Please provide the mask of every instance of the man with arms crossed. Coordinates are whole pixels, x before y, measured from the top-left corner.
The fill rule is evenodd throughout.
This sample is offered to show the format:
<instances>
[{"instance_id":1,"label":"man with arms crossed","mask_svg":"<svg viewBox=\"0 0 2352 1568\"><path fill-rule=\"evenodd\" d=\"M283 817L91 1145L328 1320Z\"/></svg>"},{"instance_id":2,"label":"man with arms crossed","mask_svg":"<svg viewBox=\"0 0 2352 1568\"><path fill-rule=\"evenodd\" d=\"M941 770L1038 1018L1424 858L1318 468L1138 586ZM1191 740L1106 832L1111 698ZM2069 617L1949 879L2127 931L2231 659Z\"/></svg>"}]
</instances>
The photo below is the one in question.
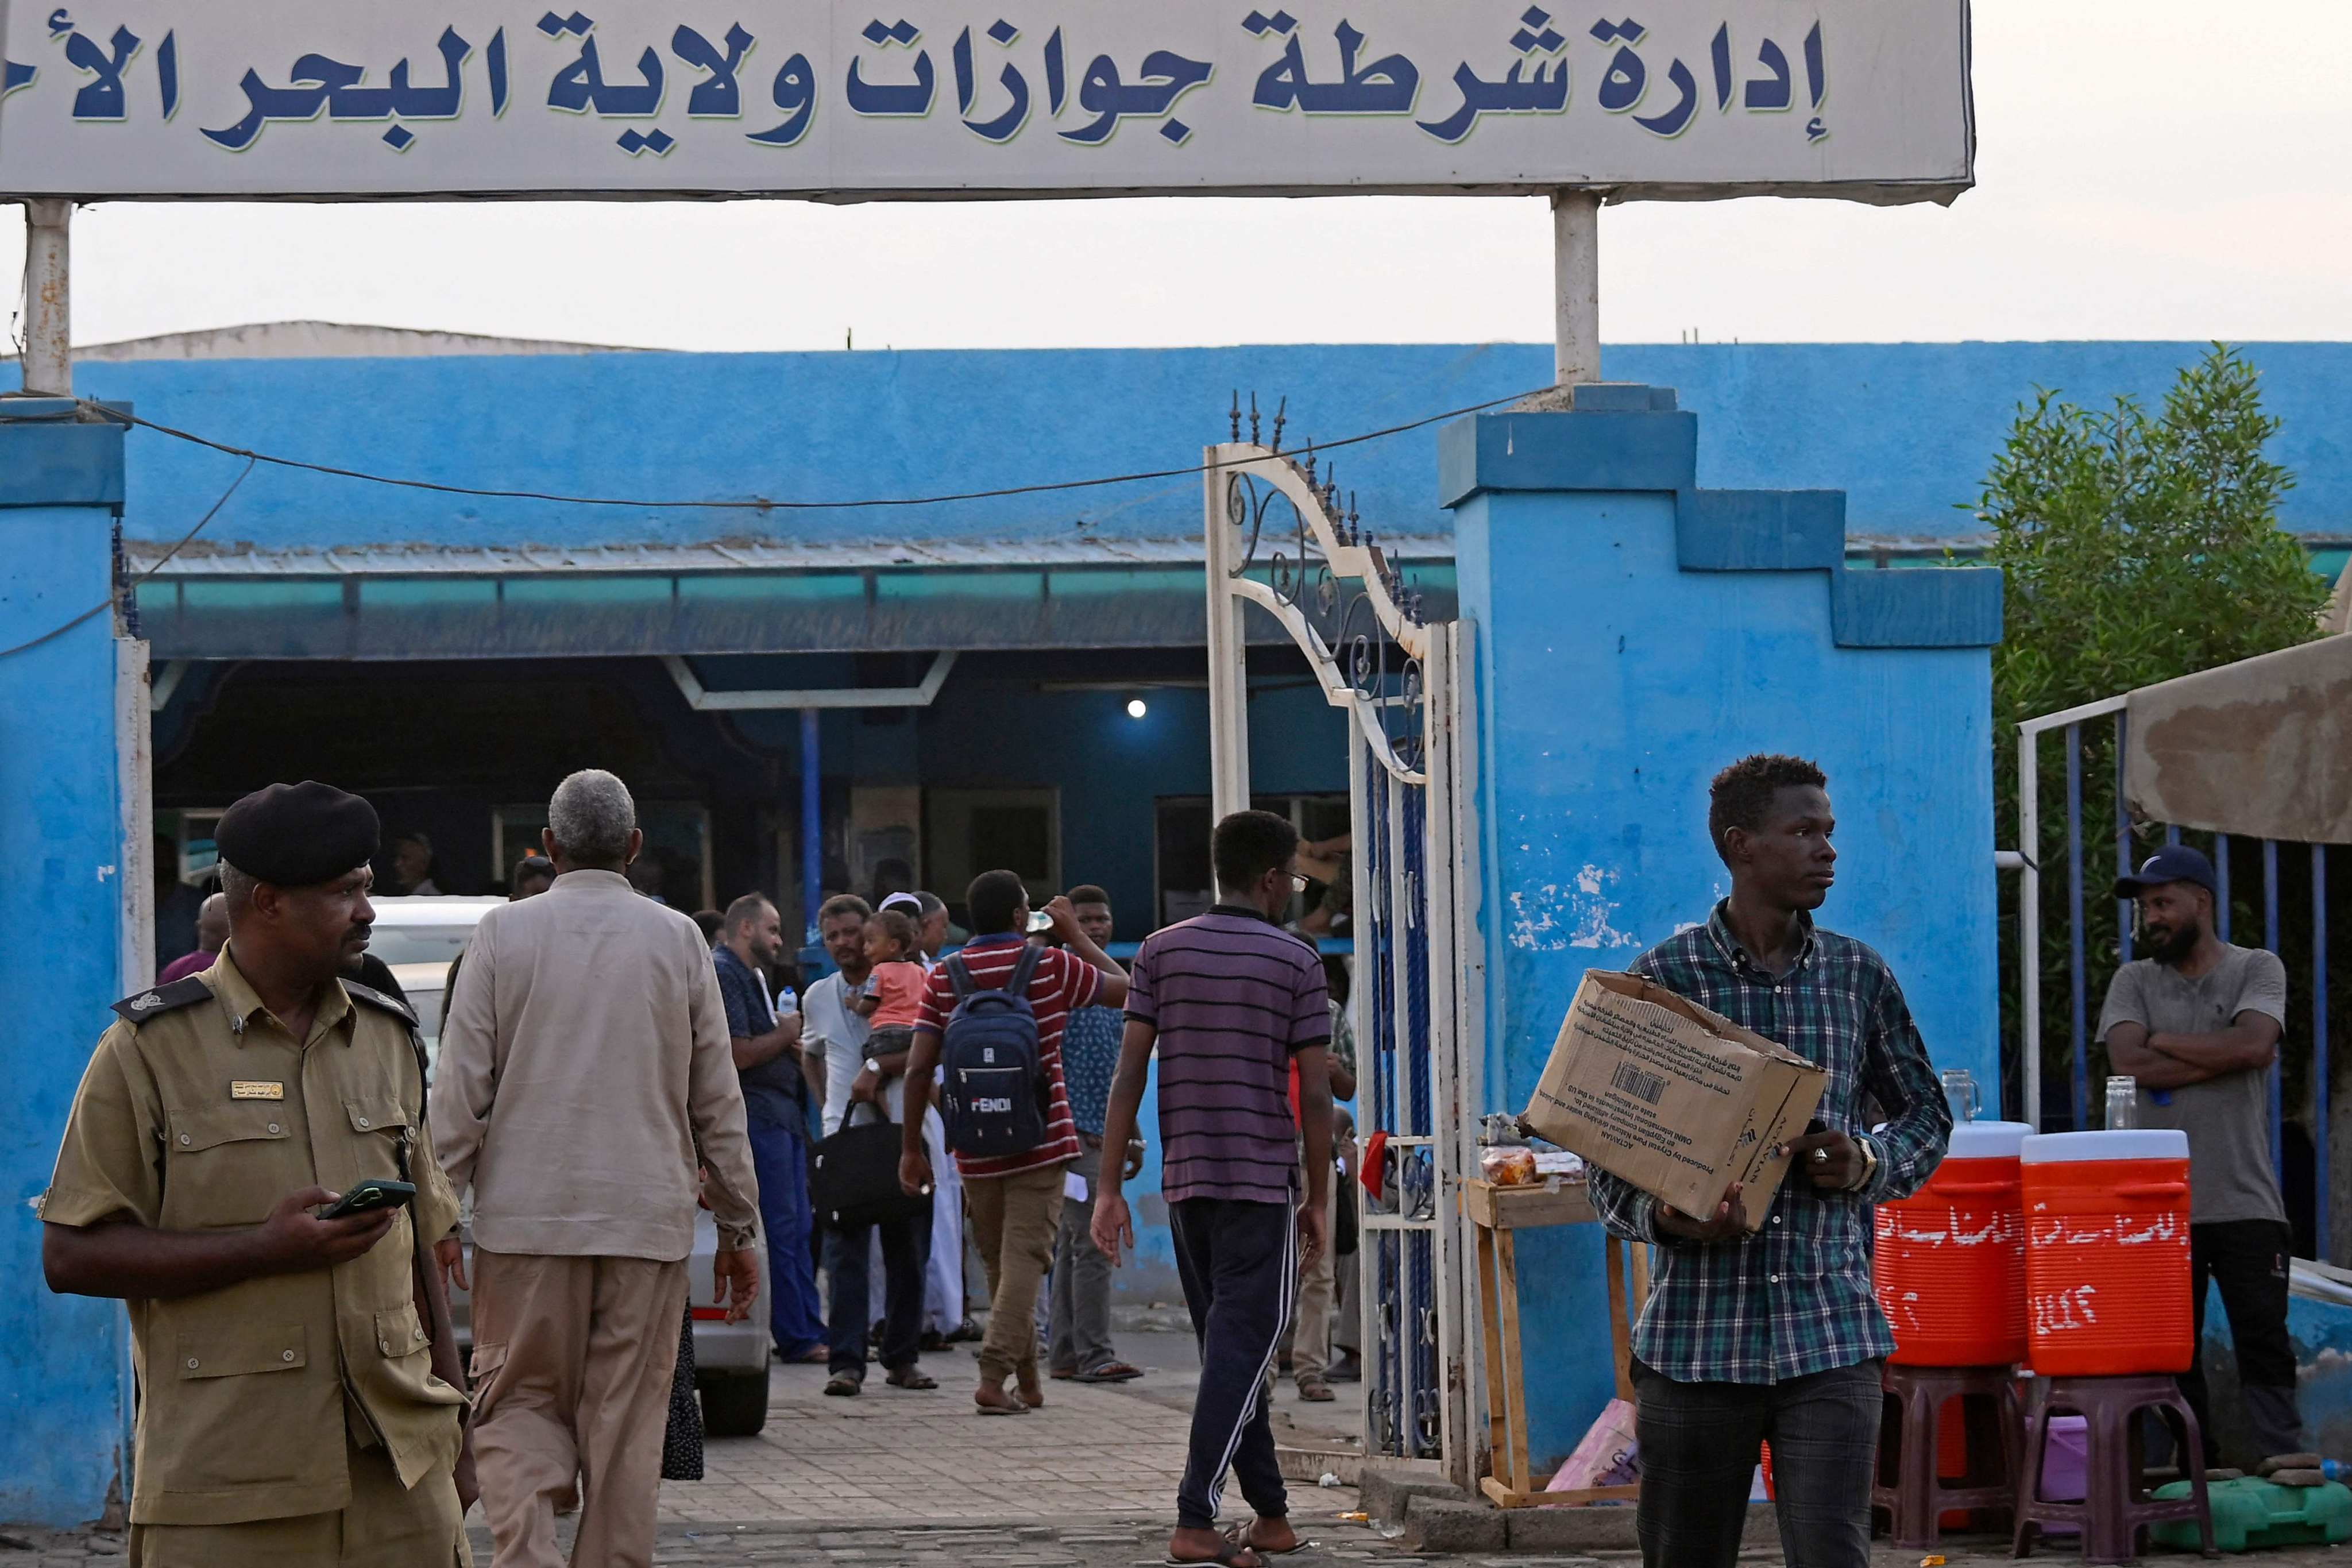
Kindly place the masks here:
<instances>
[{"instance_id":1,"label":"man with arms crossed","mask_svg":"<svg viewBox=\"0 0 2352 1568\"><path fill-rule=\"evenodd\" d=\"M2190 1370L2179 1380L2200 1421L2208 1465L2218 1463L2218 1446L2202 1363L2202 1332L2209 1279L2218 1282L2235 1348L2242 1400L2257 1447L2265 1457L2302 1452L2295 1355L2286 1329L2291 1237L2269 1152L2268 1070L2276 1058L2285 1015L2287 974L2277 954L2221 942L2215 928L2216 877L2204 854L2175 844L2158 850L2115 887L2118 899L2136 899L2148 957L2123 965L2111 984L2099 1025L2113 1071L2138 1079L2137 1125L2183 1130L2189 1139L2191 1283L2196 1346Z\"/></svg>"},{"instance_id":2,"label":"man with arms crossed","mask_svg":"<svg viewBox=\"0 0 2352 1568\"><path fill-rule=\"evenodd\" d=\"M1244 810L1217 823L1211 848L1219 900L1210 911L1148 937L1135 959L1127 1001L1128 1021L1106 1121L1092 1237L1115 1262L1134 1239L1122 1186L1125 1142L1132 1136L1152 1054L1158 1050L1162 1177L1181 1279L1200 1346L1202 1367L1168 1560L1251 1568L1304 1544L1291 1525L1269 1420L1269 1373L1294 1304L1301 1255L1311 1258L1327 1246L1333 1112L1326 1059L1331 1026L1325 976L1315 948L1276 923L1295 895L1297 832L1286 817ZM1227 1536L1214 1529L1229 1465L1256 1517ZM1295 1121L1288 1090L1296 1064L1300 1107Z\"/></svg>"},{"instance_id":3,"label":"man with arms crossed","mask_svg":"<svg viewBox=\"0 0 2352 1568\"><path fill-rule=\"evenodd\" d=\"M1596 1168L1590 1195L1614 1234L1658 1247L1659 1274L1633 1340L1643 1477L1636 1523L1646 1568L1730 1568L1737 1559L1759 1443L1771 1444L1782 1548L1790 1568L1867 1568L1881 1402L1881 1367L1894 1339L1874 1297L1871 1270L1872 1204L1912 1194L1941 1161L1952 1126L1946 1100L1895 977L1875 951L1812 922L1834 881L1833 817L1822 771L1800 757L1756 754L1731 764L1713 780L1707 828L1733 886L1706 920L1642 954L1631 972L1732 1019L1823 1068L1827 1079L1815 1118L1828 1130L1794 1140L1795 1162L1756 1235L1740 1223L1736 1184L1712 1215L1685 1215ZM1867 1131L1866 1095L1888 1119L1881 1131Z\"/></svg>"}]
</instances>

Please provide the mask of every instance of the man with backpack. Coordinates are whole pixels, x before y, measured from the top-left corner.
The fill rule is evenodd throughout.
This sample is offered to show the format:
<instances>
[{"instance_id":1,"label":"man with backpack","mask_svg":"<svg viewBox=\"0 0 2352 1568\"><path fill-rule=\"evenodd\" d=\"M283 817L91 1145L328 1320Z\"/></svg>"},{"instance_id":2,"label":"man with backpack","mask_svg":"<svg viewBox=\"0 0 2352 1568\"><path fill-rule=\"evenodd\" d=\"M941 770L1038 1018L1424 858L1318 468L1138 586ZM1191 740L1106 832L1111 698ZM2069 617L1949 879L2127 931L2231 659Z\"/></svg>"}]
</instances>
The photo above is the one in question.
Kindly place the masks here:
<instances>
[{"instance_id":1,"label":"man with backpack","mask_svg":"<svg viewBox=\"0 0 2352 1568\"><path fill-rule=\"evenodd\" d=\"M920 1130L936 1065L948 1142L962 1181L991 1293L990 1321L981 1352L976 1405L982 1415L1020 1415L1044 1405L1034 1323L1039 1283L1052 1256L1068 1167L1082 1152L1063 1078L1059 1047L1072 1009L1124 1004L1128 976L1081 928L1067 900L1053 899L1045 911L1066 952L1030 942L1030 894L1017 873L997 869L977 877L967 892L968 915L978 935L930 974L907 1067L901 1184L911 1194L931 1179Z\"/></svg>"}]
</instances>

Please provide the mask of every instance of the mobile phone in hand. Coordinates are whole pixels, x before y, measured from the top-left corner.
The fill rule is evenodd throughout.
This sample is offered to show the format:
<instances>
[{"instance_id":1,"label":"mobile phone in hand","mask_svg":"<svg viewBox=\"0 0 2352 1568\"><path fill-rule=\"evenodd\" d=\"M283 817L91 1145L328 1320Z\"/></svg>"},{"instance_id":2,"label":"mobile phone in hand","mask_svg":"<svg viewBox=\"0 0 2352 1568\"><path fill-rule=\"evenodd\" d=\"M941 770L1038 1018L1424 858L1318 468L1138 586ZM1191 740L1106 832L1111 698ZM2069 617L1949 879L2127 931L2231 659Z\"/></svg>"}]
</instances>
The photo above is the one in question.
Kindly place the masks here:
<instances>
[{"instance_id":1,"label":"mobile phone in hand","mask_svg":"<svg viewBox=\"0 0 2352 1568\"><path fill-rule=\"evenodd\" d=\"M413 1183L371 1178L355 1184L334 1204L317 1213L320 1219L336 1219L412 1203L416 1192Z\"/></svg>"}]
</instances>

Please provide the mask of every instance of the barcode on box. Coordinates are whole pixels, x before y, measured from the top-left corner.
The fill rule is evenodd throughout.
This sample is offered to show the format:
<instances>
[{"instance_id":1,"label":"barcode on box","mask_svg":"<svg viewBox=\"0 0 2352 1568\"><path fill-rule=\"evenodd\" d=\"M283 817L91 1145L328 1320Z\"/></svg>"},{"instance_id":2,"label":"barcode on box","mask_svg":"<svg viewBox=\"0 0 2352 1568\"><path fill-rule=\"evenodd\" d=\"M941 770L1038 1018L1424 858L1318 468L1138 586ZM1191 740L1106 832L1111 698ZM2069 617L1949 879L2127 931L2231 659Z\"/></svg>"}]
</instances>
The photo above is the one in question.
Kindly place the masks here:
<instances>
[{"instance_id":1,"label":"barcode on box","mask_svg":"<svg viewBox=\"0 0 2352 1568\"><path fill-rule=\"evenodd\" d=\"M1620 1062L1612 1072L1612 1087L1654 1107L1659 1102L1666 1087L1667 1079L1663 1076L1643 1071L1630 1062Z\"/></svg>"}]
</instances>

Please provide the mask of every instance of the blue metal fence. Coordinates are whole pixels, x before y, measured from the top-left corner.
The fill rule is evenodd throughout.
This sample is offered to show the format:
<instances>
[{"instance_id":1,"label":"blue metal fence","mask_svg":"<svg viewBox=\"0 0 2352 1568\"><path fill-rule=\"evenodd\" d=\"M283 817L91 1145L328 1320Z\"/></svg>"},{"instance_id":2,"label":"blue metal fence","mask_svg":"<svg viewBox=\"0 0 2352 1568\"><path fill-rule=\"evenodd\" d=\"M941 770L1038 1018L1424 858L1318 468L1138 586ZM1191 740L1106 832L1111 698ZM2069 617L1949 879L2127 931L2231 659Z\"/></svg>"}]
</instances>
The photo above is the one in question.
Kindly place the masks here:
<instances>
[{"instance_id":1,"label":"blue metal fence","mask_svg":"<svg viewBox=\"0 0 2352 1568\"><path fill-rule=\"evenodd\" d=\"M2095 725L2113 715L2104 743L2112 748L2112 808L2116 874L2128 873L2157 842L2190 844L2209 853L2217 871L2216 934L2231 942L2233 931L2233 863L2236 854L2252 852L2259 860L2263 946L2284 960L2291 946L2308 964L2290 966L2288 1026L2269 1077L2270 1151L2292 1220L2308 1213L2312 1252L2323 1257L2330 1251L2329 1139L2331 1052L2327 845L2307 844L2308 921L2301 932L2285 929L2282 898L2294 858L2281 856L2281 842L2130 821L2122 773L2127 720L2119 699L2021 725L2020 847L2023 855L2016 1027L2004 1032L2019 1049L2010 1109L2048 1131L2094 1127L2091 1075L2096 1000L2116 968L2133 959L2136 908L2129 900L2116 900L2113 949L2099 941L2086 916L2086 763L2103 740ZM2040 832L2037 751L2041 739L2055 732L2064 745L2063 852L2067 1051L2057 1079L2068 1099L2063 1117L2048 1114L2041 1090L2053 1066L2042 1053L2042 983L2054 955L2043 950L2040 867L2052 845ZM2312 1154L2308 1178L2288 1169L2285 1067L2291 1058L2301 1066Z\"/></svg>"}]
</instances>

